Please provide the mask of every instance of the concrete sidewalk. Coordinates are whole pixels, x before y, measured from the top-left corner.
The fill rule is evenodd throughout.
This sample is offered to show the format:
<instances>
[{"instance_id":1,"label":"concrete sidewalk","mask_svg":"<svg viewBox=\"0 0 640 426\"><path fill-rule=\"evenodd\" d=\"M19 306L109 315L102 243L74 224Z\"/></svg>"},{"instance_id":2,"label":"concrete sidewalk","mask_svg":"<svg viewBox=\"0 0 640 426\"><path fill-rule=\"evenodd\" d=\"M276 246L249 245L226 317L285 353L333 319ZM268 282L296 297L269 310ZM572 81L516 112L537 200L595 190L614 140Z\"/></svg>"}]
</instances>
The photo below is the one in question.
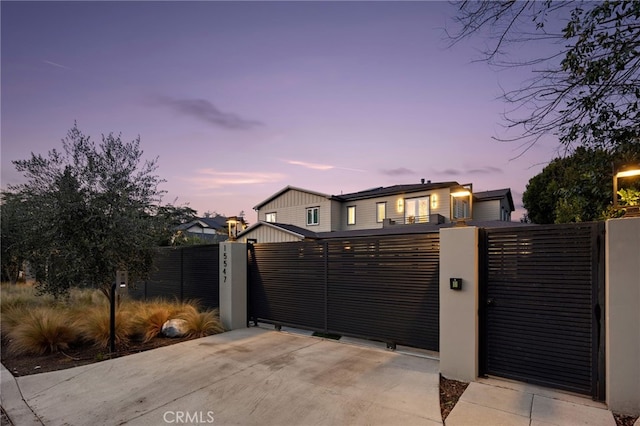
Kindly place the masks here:
<instances>
[{"instance_id":1,"label":"concrete sidewalk","mask_svg":"<svg viewBox=\"0 0 640 426\"><path fill-rule=\"evenodd\" d=\"M37 424L52 425L122 425L203 424L279 425L402 424L431 425L442 424L439 406L439 362L435 360L317 338L255 328L248 328L181 343L128 356L71 369L13 378L6 369L2 369L2 405L16 426Z\"/></svg>"},{"instance_id":2,"label":"concrete sidewalk","mask_svg":"<svg viewBox=\"0 0 640 426\"><path fill-rule=\"evenodd\" d=\"M446 426L501 426L545 426L549 425L568 426L579 425L590 426L617 426L612 413L602 404L583 397L526 384L494 379L480 379L479 381L470 383L458 402L445 421Z\"/></svg>"}]
</instances>

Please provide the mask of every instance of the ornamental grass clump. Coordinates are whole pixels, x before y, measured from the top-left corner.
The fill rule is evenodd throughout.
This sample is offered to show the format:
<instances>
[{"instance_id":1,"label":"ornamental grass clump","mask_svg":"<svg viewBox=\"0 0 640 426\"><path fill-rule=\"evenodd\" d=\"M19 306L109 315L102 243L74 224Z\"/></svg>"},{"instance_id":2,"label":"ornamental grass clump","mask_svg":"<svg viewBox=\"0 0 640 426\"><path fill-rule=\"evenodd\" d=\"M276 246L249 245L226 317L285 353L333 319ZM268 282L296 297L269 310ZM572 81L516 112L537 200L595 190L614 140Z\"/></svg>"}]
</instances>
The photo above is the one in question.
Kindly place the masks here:
<instances>
[{"instance_id":1,"label":"ornamental grass clump","mask_svg":"<svg viewBox=\"0 0 640 426\"><path fill-rule=\"evenodd\" d=\"M13 306L8 308L3 308L0 313L0 333L3 337L8 336L11 331L18 325L22 322L22 320L28 312L28 308L23 306Z\"/></svg>"},{"instance_id":2,"label":"ornamental grass clump","mask_svg":"<svg viewBox=\"0 0 640 426\"><path fill-rule=\"evenodd\" d=\"M75 324L83 340L91 343L100 348L109 348L111 334L110 329L110 310L108 306L95 306L84 310L81 316L76 319ZM115 344L118 346L127 346L134 331L134 324L130 313L122 309L117 309L115 316Z\"/></svg>"},{"instance_id":3,"label":"ornamental grass clump","mask_svg":"<svg viewBox=\"0 0 640 426\"><path fill-rule=\"evenodd\" d=\"M8 335L10 340L9 349L15 353L41 355L62 351L68 349L69 345L78 340L79 335L75 329L70 323L70 319L63 311L53 308L38 307L29 311L24 311L20 318L16 318L17 323L10 331Z\"/></svg>"},{"instance_id":4,"label":"ornamental grass clump","mask_svg":"<svg viewBox=\"0 0 640 426\"><path fill-rule=\"evenodd\" d=\"M109 300L97 289L92 289L86 288L82 289L76 288L71 288L69 294L68 305L76 308L80 308L96 306L105 306L109 305Z\"/></svg>"},{"instance_id":5,"label":"ornamental grass clump","mask_svg":"<svg viewBox=\"0 0 640 426\"><path fill-rule=\"evenodd\" d=\"M140 304L136 310L132 320L135 334L140 335L144 342L148 342L159 335L165 322L170 319L172 311L171 304L167 302L158 300L152 302Z\"/></svg>"},{"instance_id":6,"label":"ornamental grass clump","mask_svg":"<svg viewBox=\"0 0 640 426\"><path fill-rule=\"evenodd\" d=\"M54 303L54 298L48 295L39 295L33 285L29 284L14 284L2 283L0 286L0 311L4 312L16 307L26 307L49 306Z\"/></svg>"},{"instance_id":7,"label":"ornamental grass clump","mask_svg":"<svg viewBox=\"0 0 640 426\"><path fill-rule=\"evenodd\" d=\"M148 342L161 334L162 326L169 320L175 318L179 318L183 315L192 316L197 314L197 303L193 301L178 302L178 301L171 302L161 299L157 299L149 302L141 303L137 306L133 320L136 334L140 336L144 342Z\"/></svg>"},{"instance_id":8,"label":"ornamental grass clump","mask_svg":"<svg viewBox=\"0 0 640 426\"><path fill-rule=\"evenodd\" d=\"M198 338L220 333L225 331L219 318L219 314L217 309L200 312L194 311L186 311L177 317L186 321L187 337L194 338Z\"/></svg>"}]
</instances>

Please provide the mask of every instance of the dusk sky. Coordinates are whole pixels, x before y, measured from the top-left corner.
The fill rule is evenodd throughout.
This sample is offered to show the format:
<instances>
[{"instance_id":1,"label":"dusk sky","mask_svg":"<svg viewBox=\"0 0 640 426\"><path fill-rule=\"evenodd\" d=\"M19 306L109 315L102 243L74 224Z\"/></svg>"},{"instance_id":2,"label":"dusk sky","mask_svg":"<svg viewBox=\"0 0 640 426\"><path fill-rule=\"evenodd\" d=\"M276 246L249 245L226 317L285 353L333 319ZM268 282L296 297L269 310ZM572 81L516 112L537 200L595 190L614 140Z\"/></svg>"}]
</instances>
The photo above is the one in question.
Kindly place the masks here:
<instances>
[{"instance_id":1,"label":"dusk sky","mask_svg":"<svg viewBox=\"0 0 640 426\"><path fill-rule=\"evenodd\" d=\"M168 191L164 203L187 204L201 215L208 210L231 216L243 211L251 224L257 220L252 207L288 185L331 194L349 193L380 186L417 183L421 180L472 182L474 191L511 187L516 207L513 221L522 217L521 196L528 181L556 155L557 141L547 138L522 155L518 143L495 142L492 136L506 136L500 115L509 108L499 98L502 88L515 88L531 76L521 71L498 72L482 62L473 62L485 41L479 37L450 48L443 29L451 27L455 8L445 2L1 2L1 120L2 188L21 179L10 161L62 147L60 141L74 124L99 143L101 134L120 133L126 141L140 136L146 159L159 157L157 173L167 181L160 188Z\"/></svg>"}]
</instances>

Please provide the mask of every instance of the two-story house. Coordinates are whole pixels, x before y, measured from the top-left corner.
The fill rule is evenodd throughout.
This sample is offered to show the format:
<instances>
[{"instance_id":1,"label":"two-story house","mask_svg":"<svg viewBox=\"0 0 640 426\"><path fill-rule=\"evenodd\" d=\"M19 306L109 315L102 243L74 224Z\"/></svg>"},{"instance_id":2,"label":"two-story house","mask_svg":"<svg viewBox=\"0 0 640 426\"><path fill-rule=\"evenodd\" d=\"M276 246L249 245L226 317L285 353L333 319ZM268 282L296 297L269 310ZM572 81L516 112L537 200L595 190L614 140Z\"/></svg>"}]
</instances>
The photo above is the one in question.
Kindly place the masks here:
<instances>
[{"instance_id":1,"label":"two-story house","mask_svg":"<svg viewBox=\"0 0 640 426\"><path fill-rule=\"evenodd\" d=\"M514 208L510 189L473 193L471 184L460 185L456 182L444 182L434 183L422 180L419 184L398 185L374 188L349 194L331 195L290 186L285 187L254 207L258 214L258 222L238 235L239 241L276 242L329 238L334 236L361 235L402 232L408 226L445 226L462 221L509 221Z\"/></svg>"}]
</instances>

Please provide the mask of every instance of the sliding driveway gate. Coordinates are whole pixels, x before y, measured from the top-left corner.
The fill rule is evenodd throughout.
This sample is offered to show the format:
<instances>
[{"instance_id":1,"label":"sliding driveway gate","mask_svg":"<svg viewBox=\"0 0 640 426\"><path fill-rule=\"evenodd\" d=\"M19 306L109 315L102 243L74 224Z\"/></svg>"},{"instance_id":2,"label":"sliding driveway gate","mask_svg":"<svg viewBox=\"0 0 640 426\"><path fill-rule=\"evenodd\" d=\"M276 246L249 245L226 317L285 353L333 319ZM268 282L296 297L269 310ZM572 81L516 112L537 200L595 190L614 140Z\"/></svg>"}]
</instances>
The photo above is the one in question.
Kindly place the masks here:
<instances>
[{"instance_id":1,"label":"sliding driveway gate","mask_svg":"<svg viewBox=\"0 0 640 426\"><path fill-rule=\"evenodd\" d=\"M249 320L298 327L326 333L360 337L387 342L391 346L399 344L439 351L439 233L384 237L324 240L320 242L292 242L249 245L248 269L249 305Z\"/></svg>"},{"instance_id":2,"label":"sliding driveway gate","mask_svg":"<svg viewBox=\"0 0 640 426\"><path fill-rule=\"evenodd\" d=\"M580 224L489 229L483 231L481 254L485 254L480 303L481 325L481 368L484 373L591 395L595 399L604 399L604 272L603 223Z\"/></svg>"}]
</instances>

